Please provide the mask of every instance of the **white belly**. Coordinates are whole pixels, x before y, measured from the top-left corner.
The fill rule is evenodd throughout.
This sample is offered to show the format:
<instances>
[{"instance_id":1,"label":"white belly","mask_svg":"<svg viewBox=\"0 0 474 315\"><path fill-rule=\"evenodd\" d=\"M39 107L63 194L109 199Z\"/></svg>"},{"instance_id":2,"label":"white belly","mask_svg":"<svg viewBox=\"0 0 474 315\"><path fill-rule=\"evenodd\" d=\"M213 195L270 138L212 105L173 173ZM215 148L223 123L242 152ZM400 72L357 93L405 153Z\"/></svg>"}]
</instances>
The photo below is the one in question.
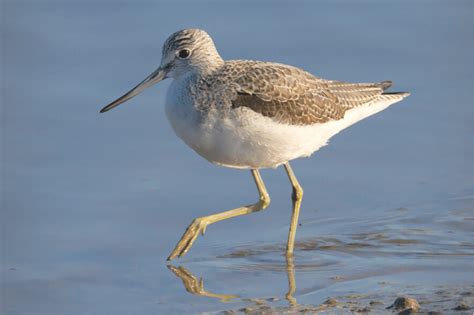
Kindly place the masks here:
<instances>
[{"instance_id":1,"label":"white belly","mask_svg":"<svg viewBox=\"0 0 474 315\"><path fill-rule=\"evenodd\" d=\"M382 96L376 101L348 111L343 119L335 121L307 126L297 126L280 124L245 107L231 109L224 113L214 109L209 112L204 116L192 106L191 101L179 89L178 85L172 84L168 93L166 108L166 114L176 134L188 145L199 154L211 162L223 166L237 168L270 168L275 167L287 161L301 157L307 157L326 144L331 137L343 129L358 121L386 108L391 104L402 99L402 97L388 97Z\"/></svg>"}]
</instances>

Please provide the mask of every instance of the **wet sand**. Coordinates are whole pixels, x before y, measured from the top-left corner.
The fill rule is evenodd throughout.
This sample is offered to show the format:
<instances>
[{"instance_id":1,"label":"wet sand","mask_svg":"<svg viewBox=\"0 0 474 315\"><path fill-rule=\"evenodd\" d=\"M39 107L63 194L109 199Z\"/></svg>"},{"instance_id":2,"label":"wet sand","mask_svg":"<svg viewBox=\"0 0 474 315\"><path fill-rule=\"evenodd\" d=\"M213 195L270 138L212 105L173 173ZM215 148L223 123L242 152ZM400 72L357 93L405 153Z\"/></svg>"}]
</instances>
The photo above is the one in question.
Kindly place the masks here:
<instances>
[{"instance_id":1,"label":"wet sand","mask_svg":"<svg viewBox=\"0 0 474 315\"><path fill-rule=\"evenodd\" d=\"M296 4L255 2L249 3L136 2L131 3L24 1L5 2L2 20L2 129L1 290L0 313L8 315L39 314L258 314L291 313L326 314L410 312L390 307L398 297L415 298L422 313L467 314L473 313L474 255L474 119L472 86L474 10L470 1L418 3L407 2L317 3L303 1ZM287 260L283 255L291 212L291 188L282 169L261 171L273 202L264 212L211 225L184 258L167 263L166 259L191 219L256 201L257 195L249 172L220 168L209 164L181 143L169 126L163 110L167 81L108 114L98 115L98 109L126 91L159 65L162 41L174 30L192 26L204 28L212 35L224 58L259 59L293 64L325 78L352 81L394 80L394 91L408 90L413 94L403 102L342 132L311 158L297 161L292 165L305 191L294 259Z\"/></svg>"}]
</instances>

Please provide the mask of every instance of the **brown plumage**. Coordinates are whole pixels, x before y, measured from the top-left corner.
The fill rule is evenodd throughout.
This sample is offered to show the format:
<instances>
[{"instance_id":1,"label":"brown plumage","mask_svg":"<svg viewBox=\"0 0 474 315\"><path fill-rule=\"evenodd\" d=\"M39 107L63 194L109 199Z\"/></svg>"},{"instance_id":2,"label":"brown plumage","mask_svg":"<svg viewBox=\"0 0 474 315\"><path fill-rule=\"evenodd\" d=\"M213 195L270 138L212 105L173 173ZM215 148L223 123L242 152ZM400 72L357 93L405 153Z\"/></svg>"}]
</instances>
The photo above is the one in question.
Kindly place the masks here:
<instances>
[{"instance_id":1,"label":"brown plumage","mask_svg":"<svg viewBox=\"0 0 474 315\"><path fill-rule=\"evenodd\" d=\"M353 108L376 100L391 84L390 80L377 83L349 83L322 79L296 67L275 63L237 60L228 62L217 72L208 77L203 77L192 94L196 96L195 104L226 106L234 108L245 107L281 123L293 125L309 125L342 119L346 111ZM213 87L211 96L209 92L209 85ZM205 97L206 102L202 102L201 97Z\"/></svg>"}]
</instances>

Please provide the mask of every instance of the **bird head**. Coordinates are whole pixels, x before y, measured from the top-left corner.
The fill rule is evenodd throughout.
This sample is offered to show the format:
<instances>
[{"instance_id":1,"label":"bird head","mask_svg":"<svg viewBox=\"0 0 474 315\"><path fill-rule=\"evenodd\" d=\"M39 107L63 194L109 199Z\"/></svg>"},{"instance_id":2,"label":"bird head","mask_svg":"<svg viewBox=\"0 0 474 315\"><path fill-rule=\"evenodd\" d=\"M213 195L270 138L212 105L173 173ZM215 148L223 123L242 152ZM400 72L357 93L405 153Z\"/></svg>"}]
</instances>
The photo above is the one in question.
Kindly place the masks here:
<instances>
[{"instance_id":1,"label":"bird head","mask_svg":"<svg viewBox=\"0 0 474 315\"><path fill-rule=\"evenodd\" d=\"M217 51L212 39L205 31L198 29L184 29L170 35L163 45L161 63L158 69L157 69L131 90L116 100L101 109L101 113L105 112L127 101L140 93L147 88L167 78L177 79L192 74L203 74L210 73L224 64L224 62Z\"/></svg>"}]
</instances>

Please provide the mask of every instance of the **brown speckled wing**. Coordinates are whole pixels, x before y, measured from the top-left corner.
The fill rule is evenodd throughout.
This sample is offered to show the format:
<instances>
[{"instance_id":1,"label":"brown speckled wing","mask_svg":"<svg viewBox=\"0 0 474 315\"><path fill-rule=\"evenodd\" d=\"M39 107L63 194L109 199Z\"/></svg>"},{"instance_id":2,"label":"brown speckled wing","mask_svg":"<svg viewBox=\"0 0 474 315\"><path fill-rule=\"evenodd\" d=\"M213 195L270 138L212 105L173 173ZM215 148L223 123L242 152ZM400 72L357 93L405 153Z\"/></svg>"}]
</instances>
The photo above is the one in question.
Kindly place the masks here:
<instances>
[{"instance_id":1,"label":"brown speckled wing","mask_svg":"<svg viewBox=\"0 0 474 315\"><path fill-rule=\"evenodd\" d=\"M228 62L226 77L231 77L237 92L232 100L233 108L245 107L279 122L294 125L308 125L342 119L348 109L365 104L377 98L390 83L386 82L378 83L349 83L324 80L316 77L298 68L280 64L259 62L248 62L243 64L241 60L239 63Z\"/></svg>"},{"instance_id":2,"label":"brown speckled wing","mask_svg":"<svg viewBox=\"0 0 474 315\"><path fill-rule=\"evenodd\" d=\"M284 101L280 100L275 100L265 101L254 94L245 94L239 93L237 97L232 101L233 107L237 108L242 106L247 107L258 113L282 123L293 125L309 125L324 122L331 120L337 120L343 117L345 110L341 107L333 103L327 98L323 96L314 95L310 93L300 95L299 99L292 99Z\"/></svg>"}]
</instances>

